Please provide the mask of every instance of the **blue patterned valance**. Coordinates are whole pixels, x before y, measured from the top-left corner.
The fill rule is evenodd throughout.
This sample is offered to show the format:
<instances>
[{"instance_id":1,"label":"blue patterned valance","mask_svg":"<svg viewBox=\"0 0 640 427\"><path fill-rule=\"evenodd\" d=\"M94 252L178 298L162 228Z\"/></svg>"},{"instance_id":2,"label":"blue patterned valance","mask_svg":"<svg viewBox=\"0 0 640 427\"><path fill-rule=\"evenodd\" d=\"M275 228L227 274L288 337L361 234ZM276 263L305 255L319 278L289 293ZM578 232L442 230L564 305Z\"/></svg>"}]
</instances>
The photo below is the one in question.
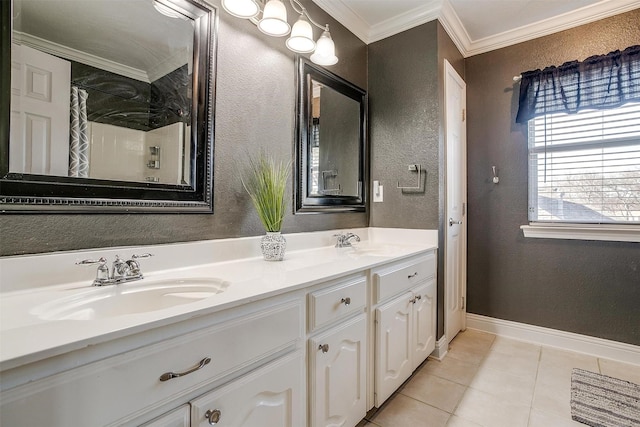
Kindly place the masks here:
<instances>
[{"instance_id":1,"label":"blue patterned valance","mask_svg":"<svg viewBox=\"0 0 640 427\"><path fill-rule=\"evenodd\" d=\"M581 62L575 61L565 63L557 67L548 67L543 70L523 72L520 86L519 107L516 123L525 123L532 118L552 113L573 113L587 109L608 109L618 107L629 102L640 102L640 44L621 51L615 51L605 55L593 56Z\"/></svg>"}]
</instances>

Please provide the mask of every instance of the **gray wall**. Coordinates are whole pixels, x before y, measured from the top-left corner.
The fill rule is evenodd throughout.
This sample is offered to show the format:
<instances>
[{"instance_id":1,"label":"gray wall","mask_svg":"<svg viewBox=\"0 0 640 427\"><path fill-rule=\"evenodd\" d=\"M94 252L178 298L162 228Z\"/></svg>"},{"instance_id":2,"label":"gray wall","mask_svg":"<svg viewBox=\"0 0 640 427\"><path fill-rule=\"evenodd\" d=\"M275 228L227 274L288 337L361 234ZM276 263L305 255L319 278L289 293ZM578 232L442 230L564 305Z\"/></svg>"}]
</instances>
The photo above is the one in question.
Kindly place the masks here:
<instances>
[{"instance_id":1,"label":"gray wall","mask_svg":"<svg viewBox=\"0 0 640 427\"><path fill-rule=\"evenodd\" d=\"M527 143L525 126L515 125L518 85L513 84L512 77L526 71L621 49L640 42L640 9L631 12L541 38L466 59L468 122L468 238L468 312L639 345L640 341L640 244L524 238L518 226L527 224ZM500 183L495 186L491 181L491 165L499 167Z\"/></svg>"},{"instance_id":2,"label":"gray wall","mask_svg":"<svg viewBox=\"0 0 640 427\"><path fill-rule=\"evenodd\" d=\"M284 39L265 36L251 22L234 18L219 8L219 26L215 131L214 214L163 215L142 214L0 215L0 255L9 255L99 247L151 244L256 235L262 234L263 230L240 183L237 170L245 161L247 154L259 152L261 148L287 159L292 157L294 132L295 94L295 77L294 54L285 48ZM340 62L329 69L357 85L367 89L367 48L364 43L321 10L310 0L302 0L313 18L321 23L328 22ZM348 213L324 215L292 215L293 204L284 222L283 233L368 226L367 213ZM212 4L219 7L219 0L212 0ZM290 22L296 18L291 13ZM316 28L315 37L321 33Z\"/></svg>"},{"instance_id":3,"label":"gray wall","mask_svg":"<svg viewBox=\"0 0 640 427\"><path fill-rule=\"evenodd\" d=\"M444 246L442 225L444 216L444 58L448 60L464 79L464 59L439 22L433 21L369 45L369 98L371 161L371 180L379 180L384 187L384 203L371 203L370 226L428 229L440 229L440 239L438 261L438 338L444 334L444 257L441 250ZM419 162L427 172L424 192L402 192L396 188L398 180L404 186L416 184L416 174L407 172L407 165Z\"/></svg>"},{"instance_id":4,"label":"gray wall","mask_svg":"<svg viewBox=\"0 0 640 427\"><path fill-rule=\"evenodd\" d=\"M437 21L433 21L369 45L369 102L371 161L371 180L378 180L384 187L384 202L371 204L370 226L387 227L433 229L438 229L439 161L438 142L439 126L437 31ZM418 163L427 171L425 192L402 193L397 187L398 180L402 186L416 186L418 174L408 172L408 165Z\"/></svg>"}]
</instances>

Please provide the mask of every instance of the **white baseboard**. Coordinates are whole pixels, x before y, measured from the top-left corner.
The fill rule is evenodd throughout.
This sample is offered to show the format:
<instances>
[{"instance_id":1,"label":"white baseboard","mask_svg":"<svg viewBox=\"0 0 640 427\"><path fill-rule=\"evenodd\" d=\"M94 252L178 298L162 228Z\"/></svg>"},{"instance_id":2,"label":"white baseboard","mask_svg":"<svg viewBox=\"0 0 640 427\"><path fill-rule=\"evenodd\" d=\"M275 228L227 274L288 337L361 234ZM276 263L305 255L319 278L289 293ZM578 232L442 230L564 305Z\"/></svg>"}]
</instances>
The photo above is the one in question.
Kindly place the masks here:
<instances>
[{"instance_id":1,"label":"white baseboard","mask_svg":"<svg viewBox=\"0 0 640 427\"><path fill-rule=\"evenodd\" d=\"M429 358L435 359L440 361L444 358L448 351L448 347L449 343L446 337L444 335L436 342L436 346L434 350L430 355Z\"/></svg>"},{"instance_id":2,"label":"white baseboard","mask_svg":"<svg viewBox=\"0 0 640 427\"><path fill-rule=\"evenodd\" d=\"M559 348L591 355L598 357L617 360L623 362L640 365L640 346L633 345L589 336L521 323L468 313L466 317L467 323L467 328L492 333L497 335L547 346Z\"/></svg>"}]
</instances>

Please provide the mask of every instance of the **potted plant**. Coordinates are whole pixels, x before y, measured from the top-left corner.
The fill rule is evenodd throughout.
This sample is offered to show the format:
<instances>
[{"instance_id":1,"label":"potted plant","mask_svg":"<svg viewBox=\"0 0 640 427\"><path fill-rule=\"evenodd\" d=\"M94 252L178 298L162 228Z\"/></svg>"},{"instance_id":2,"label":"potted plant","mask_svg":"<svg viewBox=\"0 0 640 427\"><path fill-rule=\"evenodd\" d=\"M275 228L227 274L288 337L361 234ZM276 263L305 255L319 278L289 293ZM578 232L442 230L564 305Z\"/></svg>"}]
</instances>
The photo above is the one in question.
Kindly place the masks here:
<instances>
[{"instance_id":1,"label":"potted plant","mask_svg":"<svg viewBox=\"0 0 640 427\"><path fill-rule=\"evenodd\" d=\"M265 261L281 261L284 257L286 246L286 240L280 233L285 213L285 193L288 179L291 169L291 162L278 162L272 157L263 153L257 159L249 157L249 170L246 176L242 178L242 184L249 195L267 234L261 239L261 248Z\"/></svg>"}]
</instances>

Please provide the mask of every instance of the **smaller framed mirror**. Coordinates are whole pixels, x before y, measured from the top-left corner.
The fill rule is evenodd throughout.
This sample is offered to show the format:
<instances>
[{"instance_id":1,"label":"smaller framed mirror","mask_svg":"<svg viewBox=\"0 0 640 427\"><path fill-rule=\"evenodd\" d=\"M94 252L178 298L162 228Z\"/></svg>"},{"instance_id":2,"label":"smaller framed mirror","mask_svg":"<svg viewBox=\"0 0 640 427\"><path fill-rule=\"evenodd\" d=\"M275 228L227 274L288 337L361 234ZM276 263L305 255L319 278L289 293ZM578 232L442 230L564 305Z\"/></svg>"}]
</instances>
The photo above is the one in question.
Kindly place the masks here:
<instances>
[{"instance_id":1,"label":"smaller framed mirror","mask_svg":"<svg viewBox=\"0 0 640 427\"><path fill-rule=\"evenodd\" d=\"M301 57L298 57L296 133L295 207L296 213L343 212L362 212L366 210L367 175L367 94L363 89Z\"/></svg>"}]
</instances>

